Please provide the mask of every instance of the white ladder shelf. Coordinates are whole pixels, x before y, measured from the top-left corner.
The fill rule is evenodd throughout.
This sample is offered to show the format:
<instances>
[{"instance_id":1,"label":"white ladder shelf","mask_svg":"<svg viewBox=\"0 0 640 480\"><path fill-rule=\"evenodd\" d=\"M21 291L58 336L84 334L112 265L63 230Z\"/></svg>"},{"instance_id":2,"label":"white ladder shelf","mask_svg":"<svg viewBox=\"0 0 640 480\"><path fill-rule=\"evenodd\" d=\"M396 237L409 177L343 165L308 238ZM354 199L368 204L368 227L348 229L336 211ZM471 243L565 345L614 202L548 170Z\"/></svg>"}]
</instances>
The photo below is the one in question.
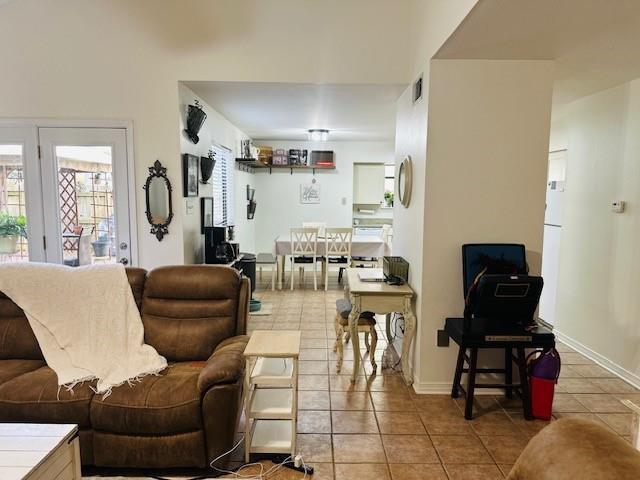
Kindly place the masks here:
<instances>
[{"instance_id":1,"label":"white ladder shelf","mask_svg":"<svg viewBox=\"0 0 640 480\"><path fill-rule=\"evenodd\" d=\"M274 453L289 454L294 458L296 450L297 419L298 363L301 331L254 331L244 353L246 361L246 369L244 394L245 416L245 461L249 463L250 453Z\"/></svg>"}]
</instances>

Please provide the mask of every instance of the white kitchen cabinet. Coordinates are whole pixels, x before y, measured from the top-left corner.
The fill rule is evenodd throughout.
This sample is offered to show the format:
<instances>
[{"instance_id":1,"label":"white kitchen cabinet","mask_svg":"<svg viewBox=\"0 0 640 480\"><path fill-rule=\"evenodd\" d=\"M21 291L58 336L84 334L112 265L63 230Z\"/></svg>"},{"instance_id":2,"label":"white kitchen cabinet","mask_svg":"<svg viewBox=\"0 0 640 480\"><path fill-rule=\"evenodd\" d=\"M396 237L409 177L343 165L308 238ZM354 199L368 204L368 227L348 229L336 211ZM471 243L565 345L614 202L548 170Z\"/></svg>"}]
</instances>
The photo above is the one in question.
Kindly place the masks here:
<instances>
[{"instance_id":1,"label":"white kitchen cabinet","mask_svg":"<svg viewBox=\"0 0 640 480\"><path fill-rule=\"evenodd\" d=\"M379 205L384 200L384 189L385 173L384 164L369 164L362 163L358 164L354 164L354 195L353 204Z\"/></svg>"}]
</instances>

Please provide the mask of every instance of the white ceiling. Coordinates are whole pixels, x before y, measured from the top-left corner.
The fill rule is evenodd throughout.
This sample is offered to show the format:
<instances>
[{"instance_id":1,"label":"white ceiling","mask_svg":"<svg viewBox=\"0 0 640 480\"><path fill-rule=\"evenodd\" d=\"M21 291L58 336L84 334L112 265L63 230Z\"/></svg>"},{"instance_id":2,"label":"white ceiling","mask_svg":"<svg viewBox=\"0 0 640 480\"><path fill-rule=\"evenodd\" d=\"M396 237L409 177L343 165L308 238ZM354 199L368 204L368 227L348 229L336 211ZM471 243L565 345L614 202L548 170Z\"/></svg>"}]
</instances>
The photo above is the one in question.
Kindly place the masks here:
<instances>
[{"instance_id":1,"label":"white ceiling","mask_svg":"<svg viewBox=\"0 0 640 480\"><path fill-rule=\"evenodd\" d=\"M457 29L439 50L435 58L496 59L554 59L556 63L556 81L554 89L554 104L560 105L573 100L622 83L640 77L640 0L480 0Z\"/></svg>"},{"instance_id":2,"label":"white ceiling","mask_svg":"<svg viewBox=\"0 0 640 480\"><path fill-rule=\"evenodd\" d=\"M184 83L231 122L253 139L288 140L306 140L308 129L321 128L330 130L329 139L357 141L393 140L395 135L396 101L407 85L390 84L380 85L350 84L308 84L192 81Z\"/></svg>"}]
</instances>

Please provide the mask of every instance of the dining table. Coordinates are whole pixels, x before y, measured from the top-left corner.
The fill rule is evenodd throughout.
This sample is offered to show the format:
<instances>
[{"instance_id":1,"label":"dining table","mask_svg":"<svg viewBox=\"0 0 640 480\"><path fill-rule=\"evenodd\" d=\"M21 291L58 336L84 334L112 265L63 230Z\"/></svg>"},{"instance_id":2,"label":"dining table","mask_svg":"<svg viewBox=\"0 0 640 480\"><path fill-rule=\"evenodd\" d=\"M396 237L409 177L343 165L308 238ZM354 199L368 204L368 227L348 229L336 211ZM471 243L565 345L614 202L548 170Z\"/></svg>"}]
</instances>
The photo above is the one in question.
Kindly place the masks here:
<instances>
[{"instance_id":1,"label":"dining table","mask_svg":"<svg viewBox=\"0 0 640 480\"><path fill-rule=\"evenodd\" d=\"M387 254L385 241L380 237L371 235L353 235L351 243L351 257L375 258L379 258ZM291 254L291 238L290 234L281 234L275 240L275 248L277 259L278 281L278 288L281 289L283 284L285 260L286 256ZM317 257L324 257L326 249L325 239L319 236L317 242Z\"/></svg>"}]
</instances>

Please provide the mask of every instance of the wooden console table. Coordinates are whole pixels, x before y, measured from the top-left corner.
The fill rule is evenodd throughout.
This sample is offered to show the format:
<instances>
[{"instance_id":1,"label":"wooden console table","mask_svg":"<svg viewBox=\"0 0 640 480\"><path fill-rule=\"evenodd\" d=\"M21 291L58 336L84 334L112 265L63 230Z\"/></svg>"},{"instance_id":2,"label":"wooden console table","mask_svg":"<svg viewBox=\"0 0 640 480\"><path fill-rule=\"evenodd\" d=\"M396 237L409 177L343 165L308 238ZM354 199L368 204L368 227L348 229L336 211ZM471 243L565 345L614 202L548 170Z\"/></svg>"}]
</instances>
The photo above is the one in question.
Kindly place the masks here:
<instances>
[{"instance_id":1,"label":"wooden console table","mask_svg":"<svg viewBox=\"0 0 640 480\"><path fill-rule=\"evenodd\" d=\"M349 329L351 333L351 342L354 353L354 367L351 381L355 382L361 367L361 361L357 322L361 313L367 311L385 315L395 312L399 312L403 314L405 321L405 330L402 347L401 361L404 380L408 385L412 385L413 381L412 371L409 362L411 344L415 336L416 326L416 319L412 304L414 293L409 285L394 286L381 282L362 282L357 273L363 269L349 268L346 270L348 294L352 305L352 310L349 316Z\"/></svg>"}]
</instances>

